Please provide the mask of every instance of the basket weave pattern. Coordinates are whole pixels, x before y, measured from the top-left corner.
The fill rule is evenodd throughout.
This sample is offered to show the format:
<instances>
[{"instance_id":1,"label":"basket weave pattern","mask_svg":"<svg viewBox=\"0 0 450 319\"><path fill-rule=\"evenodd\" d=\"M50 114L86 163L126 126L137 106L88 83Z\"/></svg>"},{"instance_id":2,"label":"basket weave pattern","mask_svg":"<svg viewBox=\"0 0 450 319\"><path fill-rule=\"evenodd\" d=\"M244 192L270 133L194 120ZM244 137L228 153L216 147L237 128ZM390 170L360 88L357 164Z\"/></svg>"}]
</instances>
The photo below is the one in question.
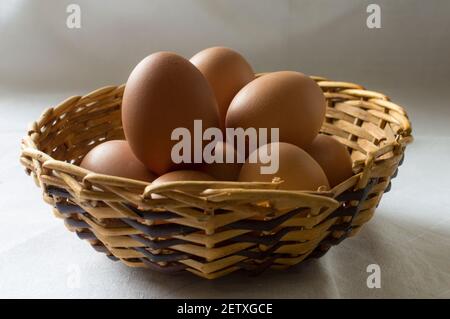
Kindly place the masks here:
<instances>
[{"instance_id":1,"label":"basket weave pattern","mask_svg":"<svg viewBox=\"0 0 450 319\"><path fill-rule=\"evenodd\" d=\"M91 244L93 248L132 267L146 267L166 272L188 271L208 279L216 278L241 269L257 274L267 268L286 268L312 257L319 257L347 237L355 235L372 216L384 192L390 189L391 181L403 159L405 147L412 140L410 123L404 110L383 94L367 90L353 83L331 81L318 77L312 77L324 91L327 102L326 120L322 127L322 132L333 136L346 145L351 153L355 175L331 190L322 192L286 191L278 189L281 182L265 183L214 182L176 182L154 185L128 179L97 174L77 166L85 154L96 145L107 140L123 139L120 110L125 85L105 87L83 96L71 97L57 106L49 108L30 127L27 135L22 141L21 163L43 191L43 199L53 207L54 214L64 220L66 227ZM152 198L151 194L160 194L159 198Z\"/></svg>"}]
</instances>

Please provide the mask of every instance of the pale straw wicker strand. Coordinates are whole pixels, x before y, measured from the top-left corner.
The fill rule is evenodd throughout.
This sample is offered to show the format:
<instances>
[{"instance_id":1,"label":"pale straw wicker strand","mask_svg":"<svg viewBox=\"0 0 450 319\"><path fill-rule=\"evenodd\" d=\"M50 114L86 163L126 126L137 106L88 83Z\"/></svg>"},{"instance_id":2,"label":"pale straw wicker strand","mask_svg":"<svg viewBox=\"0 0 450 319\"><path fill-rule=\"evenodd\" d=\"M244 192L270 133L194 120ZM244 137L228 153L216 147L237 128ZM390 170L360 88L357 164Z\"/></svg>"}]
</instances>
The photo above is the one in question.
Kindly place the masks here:
<instances>
[{"instance_id":1,"label":"pale straw wicker strand","mask_svg":"<svg viewBox=\"0 0 450 319\"><path fill-rule=\"evenodd\" d=\"M22 143L21 162L38 186L42 188L45 202L53 206L54 215L63 219L67 228L113 260L119 260L131 267L146 267L165 272L187 271L212 280L240 269L256 274L268 268L285 268L299 263L307 258L322 256L332 246L357 233L372 216L383 194L390 189L391 181L403 159L406 145L412 141L410 122L403 108L391 102L384 94L366 90L362 86L352 83L331 81L320 77L312 77L322 89L327 100L327 113L322 132L334 136L347 147L351 153L355 175L330 191L306 192L285 191L278 189L280 181L269 183L209 182L173 182L155 186L138 181L93 173L77 166L85 154L96 145L107 140L123 139L120 110L124 86L107 86L83 96L71 97L55 107L48 108L36 122L32 123ZM164 198L152 199L152 193L162 194Z\"/></svg>"}]
</instances>

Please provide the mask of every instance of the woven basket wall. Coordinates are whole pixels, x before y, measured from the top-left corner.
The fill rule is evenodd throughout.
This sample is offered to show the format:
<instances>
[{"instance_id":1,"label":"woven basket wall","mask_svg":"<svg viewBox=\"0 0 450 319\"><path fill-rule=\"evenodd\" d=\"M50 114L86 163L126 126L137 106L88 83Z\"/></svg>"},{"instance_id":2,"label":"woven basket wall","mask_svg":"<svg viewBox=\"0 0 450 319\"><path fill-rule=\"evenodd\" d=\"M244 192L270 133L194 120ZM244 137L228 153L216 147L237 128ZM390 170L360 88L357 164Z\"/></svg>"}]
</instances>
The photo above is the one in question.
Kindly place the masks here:
<instances>
[{"instance_id":1,"label":"woven basket wall","mask_svg":"<svg viewBox=\"0 0 450 319\"><path fill-rule=\"evenodd\" d=\"M120 261L131 267L146 267L165 272L188 271L208 279L216 278L241 269L256 274L268 268L286 268L312 257L319 257L347 237L355 235L372 216L383 194L390 189L391 181L403 159L406 145L412 141L410 122L404 110L380 93L366 90L359 85L313 77L324 92L327 100L326 120L321 131L334 136L349 148L353 160L354 176L327 192L284 191L277 189L280 183L174 182L155 186L137 181L92 173L77 166L85 154L96 145L107 140L123 139L120 110L125 85L105 87L83 96L71 97L57 106L47 109L31 127L22 142L21 163L43 191L43 199L53 207L54 214L64 220L66 227L111 259ZM161 194L164 198L152 199L151 193Z\"/></svg>"}]
</instances>

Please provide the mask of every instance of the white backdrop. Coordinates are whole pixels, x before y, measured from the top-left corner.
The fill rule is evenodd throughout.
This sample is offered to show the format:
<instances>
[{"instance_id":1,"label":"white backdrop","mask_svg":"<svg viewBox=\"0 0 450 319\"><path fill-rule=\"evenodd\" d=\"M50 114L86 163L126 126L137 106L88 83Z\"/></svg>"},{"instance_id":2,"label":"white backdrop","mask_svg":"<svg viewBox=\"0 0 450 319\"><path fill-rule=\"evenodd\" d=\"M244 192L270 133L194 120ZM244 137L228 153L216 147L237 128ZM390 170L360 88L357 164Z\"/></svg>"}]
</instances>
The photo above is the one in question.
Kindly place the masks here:
<instances>
[{"instance_id":1,"label":"white backdrop","mask_svg":"<svg viewBox=\"0 0 450 319\"><path fill-rule=\"evenodd\" d=\"M134 0L130 1L106 0L40 0L1 0L0 5L0 84L28 89L57 90L63 88L77 88L90 89L103 85L124 82L133 66L142 58L155 51L172 50L189 57L201 49L214 45L224 45L237 49L245 55L257 71L293 69L337 79L341 79L392 88L399 86L426 86L446 79L450 71L448 56L450 45L450 18L450 2L445 0L422 1L418 0L373 1L359 0L243 0ZM382 29L368 29L366 8L370 2L381 5ZM71 2L81 6L81 29L66 28L66 8Z\"/></svg>"},{"instance_id":2,"label":"white backdrop","mask_svg":"<svg viewBox=\"0 0 450 319\"><path fill-rule=\"evenodd\" d=\"M353 0L278 1L272 0L189 0L155 1L79 0L63 1L1 0L0 5L0 214L0 297L7 297L276 297L450 297L450 205L448 181L450 177L450 104L448 93L450 74L450 1L436 0L357 1ZM408 110L413 124L415 143L407 150L406 159L390 193L386 194L375 216L357 237L345 241L320 260L310 261L287 272L270 272L263 277L251 278L239 274L212 282L202 281L189 275L172 277L143 270L131 269L108 260L66 230L41 200L39 191L18 164L20 138L25 134L27 123L36 119L45 107L56 104L71 94L84 94L103 85L124 83L136 62L154 51L171 50L189 57L199 50L214 45L230 46L245 55L257 71L292 69L340 80L355 82L385 93ZM382 29L366 28L366 7L371 2L381 4ZM81 29L66 28L66 7L71 2L81 6ZM382 288L368 289L366 266L373 263L380 265L382 272ZM74 288L67 284L73 269L79 269L80 285Z\"/></svg>"}]
</instances>

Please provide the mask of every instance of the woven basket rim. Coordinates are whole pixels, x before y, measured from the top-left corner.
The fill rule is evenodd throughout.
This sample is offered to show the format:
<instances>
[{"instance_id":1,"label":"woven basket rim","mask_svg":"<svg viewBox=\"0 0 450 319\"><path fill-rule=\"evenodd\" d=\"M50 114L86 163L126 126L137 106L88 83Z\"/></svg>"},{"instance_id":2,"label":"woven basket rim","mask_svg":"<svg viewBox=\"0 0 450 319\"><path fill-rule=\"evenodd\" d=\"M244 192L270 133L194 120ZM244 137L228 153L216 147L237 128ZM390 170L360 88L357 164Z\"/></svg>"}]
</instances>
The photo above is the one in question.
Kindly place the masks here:
<instances>
[{"instance_id":1,"label":"woven basket rim","mask_svg":"<svg viewBox=\"0 0 450 319\"><path fill-rule=\"evenodd\" d=\"M333 198L345 191L348 184L356 184L356 189L364 188L368 181L369 166L375 161L380 161L379 156L389 150L395 150L403 148L413 141L411 124L405 109L401 106L390 101L389 97L377 91L366 90L363 86L351 82L330 80L324 77L316 76L310 76L322 88L343 88L338 94L349 94L363 98L369 98L368 102L376 102L393 111L402 129L396 137L395 141L384 145L375 151L368 153L365 161L356 162L357 171L352 177L328 190L319 191L293 190L287 190L277 189L281 181L269 182L214 181L210 182L198 181L165 182L157 185L127 178L96 173L65 161L56 159L39 149L33 141L36 139L35 134L40 134L39 129L43 123L62 114L70 107L77 103L86 103L101 95L123 92L126 84L105 86L90 92L85 95L77 95L69 97L56 106L45 109L38 120L31 123L26 136L21 143L21 157L28 156L42 160L44 168L55 169L82 177L83 183L100 182L110 186L121 187L132 189L143 189L141 196L145 199L149 199L149 194L158 190L174 190L180 188L186 189L194 187L213 189L217 192L221 191L228 192L232 185L239 189L257 190L266 189L278 194L287 194L295 196L302 195L311 197L316 196L328 199ZM264 72L255 74L258 77L271 72ZM359 182L354 183L355 179Z\"/></svg>"}]
</instances>

